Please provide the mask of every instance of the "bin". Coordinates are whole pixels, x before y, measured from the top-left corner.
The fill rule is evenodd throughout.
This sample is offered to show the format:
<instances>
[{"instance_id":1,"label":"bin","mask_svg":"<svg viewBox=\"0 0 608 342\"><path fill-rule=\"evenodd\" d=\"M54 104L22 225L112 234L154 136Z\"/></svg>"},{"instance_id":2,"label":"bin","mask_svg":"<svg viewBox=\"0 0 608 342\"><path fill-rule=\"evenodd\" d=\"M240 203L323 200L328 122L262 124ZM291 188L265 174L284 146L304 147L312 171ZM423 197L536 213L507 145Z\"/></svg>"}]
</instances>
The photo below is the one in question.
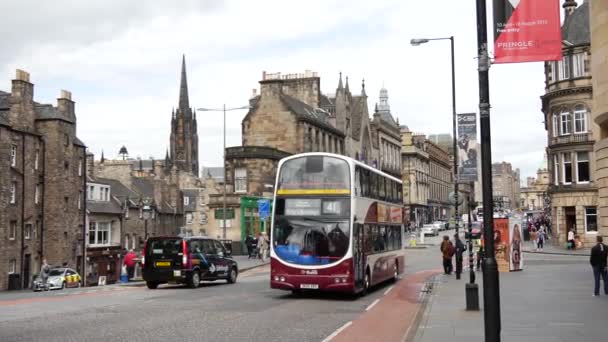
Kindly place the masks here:
<instances>
[{"instance_id":1,"label":"bin","mask_svg":"<svg viewBox=\"0 0 608 342\"><path fill-rule=\"evenodd\" d=\"M13 274L9 274L8 281L8 290L17 290L21 289L20 282L20 274L12 273Z\"/></svg>"}]
</instances>

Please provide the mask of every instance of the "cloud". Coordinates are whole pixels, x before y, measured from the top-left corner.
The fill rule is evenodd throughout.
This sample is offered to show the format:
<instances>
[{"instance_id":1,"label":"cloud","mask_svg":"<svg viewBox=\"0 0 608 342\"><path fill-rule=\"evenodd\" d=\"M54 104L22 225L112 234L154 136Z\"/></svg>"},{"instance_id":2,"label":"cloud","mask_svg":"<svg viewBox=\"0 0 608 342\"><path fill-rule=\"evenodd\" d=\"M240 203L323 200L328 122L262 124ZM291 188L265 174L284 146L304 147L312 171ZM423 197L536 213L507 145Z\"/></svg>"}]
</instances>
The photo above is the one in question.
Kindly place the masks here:
<instances>
[{"instance_id":1,"label":"cloud","mask_svg":"<svg viewBox=\"0 0 608 342\"><path fill-rule=\"evenodd\" d=\"M306 1L208 1L192 0L147 2L118 0L91 1L61 0L41 2L26 0L18 2L0 2L0 13L10 13L0 21L3 42L12 48L0 50L0 75L9 79L17 67L30 71L36 87L36 99L41 102L54 102L60 88L71 90L76 101L80 137L98 155L103 148L109 158L124 144L133 155L163 157L168 143L171 108L177 105L181 53L186 53L191 107L241 106L246 104L263 71L291 73L308 69L320 72L322 92L335 93L339 71L349 75L351 90L358 94L364 77L371 110L383 85L388 88L393 114L414 131L430 134L452 132L449 41L437 41L416 48L409 45L410 38L455 36L456 48L457 112L476 112L478 107L475 17L474 3L443 0L433 2L312 0ZM543 92L543 66L537 64L493 66L491 73L493 156L495 161L511 161L526 175L532 175L541 160L546 138L539 99ZM200 160L203 165L221 165L221 113L199 113ZM227 146L239 144L243 111L234 111L227 115ZM527 165L524 152L532 161Z\"/></svg>"}]
</instances>

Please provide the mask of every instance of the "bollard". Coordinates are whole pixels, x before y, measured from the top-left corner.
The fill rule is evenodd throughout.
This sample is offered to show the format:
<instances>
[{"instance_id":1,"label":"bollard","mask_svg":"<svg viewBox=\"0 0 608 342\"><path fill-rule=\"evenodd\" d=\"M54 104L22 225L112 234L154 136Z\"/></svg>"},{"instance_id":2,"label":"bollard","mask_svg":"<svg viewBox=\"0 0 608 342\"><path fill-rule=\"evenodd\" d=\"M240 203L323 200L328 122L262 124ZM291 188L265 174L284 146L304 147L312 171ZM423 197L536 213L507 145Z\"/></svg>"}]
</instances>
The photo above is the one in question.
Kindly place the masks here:
<instances>
[{"instance_id":1,"label":"bollard","mask_svg":"<svg viewBox=\"0 0 608 342\"><path fill-rule=\"evenodd\" d=\"M467 283L465 287L466 309L466 311L479 311L479 295L478 284L474 283Z\"/></svg>"}]
</instances>

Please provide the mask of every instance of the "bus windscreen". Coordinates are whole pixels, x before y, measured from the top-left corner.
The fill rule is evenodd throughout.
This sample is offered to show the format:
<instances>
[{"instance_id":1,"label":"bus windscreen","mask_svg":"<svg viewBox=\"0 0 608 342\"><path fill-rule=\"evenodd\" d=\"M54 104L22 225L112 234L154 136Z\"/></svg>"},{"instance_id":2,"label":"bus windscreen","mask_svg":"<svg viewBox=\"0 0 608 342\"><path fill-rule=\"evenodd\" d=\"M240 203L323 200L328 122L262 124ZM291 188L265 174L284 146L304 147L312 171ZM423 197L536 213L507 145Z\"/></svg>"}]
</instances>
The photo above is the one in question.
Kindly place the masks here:
<instances>
[{"instance_id":1,"label":"bus windscreen","mask_svg":"<svg viewBox=\"0 0 608 342\"><path fill-rule=\"evenodd\" d=\"M342 193L348 193L350 190L350 176L348 163L344 160L327 156L306 156L289 160L282 165L279 176L278 189L279 194L294 191L303 191L312 190Z\"/></svg>"}]
</instances>

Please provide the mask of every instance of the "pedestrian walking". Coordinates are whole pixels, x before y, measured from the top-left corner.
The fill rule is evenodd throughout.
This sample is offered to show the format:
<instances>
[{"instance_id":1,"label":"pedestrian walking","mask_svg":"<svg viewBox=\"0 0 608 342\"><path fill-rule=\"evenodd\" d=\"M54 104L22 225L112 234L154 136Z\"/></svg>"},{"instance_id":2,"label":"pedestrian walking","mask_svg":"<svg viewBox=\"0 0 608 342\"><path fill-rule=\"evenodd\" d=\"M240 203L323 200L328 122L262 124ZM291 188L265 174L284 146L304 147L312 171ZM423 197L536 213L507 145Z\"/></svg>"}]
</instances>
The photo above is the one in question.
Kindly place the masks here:
<instances>
[{"instance_id":1,"label":"pedestrian walking","mask_svg":"<svg viewBox=\"0 0 608 342\"><path fill-rule=\"evenodd\" d=\"M530 234L530 238L532 242L532 248L536 253L538 246L538 233L535 228L532 228L532 230Z\"/></svg>"},{"instance_id":2,"label":"pedestrian walking","mask_svg":"<svg viewBox=\"0 0 608 342\"><path fill-rule=\"evenodd\" d=\"M125 256L124 261L124 265L125 265L127 269L128 279L130 280L134 277L134 273L136 262L137 255L135 253L133 249L130 249L128 253Z\"/></svg>"},{"instance_id":3,"label":"pedestrian walking","mask_svg":"<svg viewBox=\"0 0 608 342\"><path fill-rule=\"evenodd\" d=\"M248 253L248 259L255 258L256 256L254 252L257 242L256 244L256 239L250 234L248 234L246 238L246 245Z\"/></svg>"},{"instance_id":4,"label":"pedestrian walking","mask_svg":"<svg viewBox=\"0 0 608 342\"><path fill-rule=\"evenodd\" d=\"M594 296L599 296L600 284L600 276L604 283L604 291L605 295L608 295L608 274L607 265L608 251L607 246L603 244L603 238L600 236L596 236L596 245L591 249L590 262L593 269L594 279Z\"/></svg>"},{"instance_id":5,"label":"pedestrian walking","mask_svg":"<svg viewBox=\"0 0 608 342\"><path fill-rule=\"evenodd\" d=\"M537 244L538 249L541 253L543 251L545 240L545 235L544 228L541 226L538 231Z\"/></svg>"},{"instance_id":6,"label":"pedestrian walking","mask_svg":"<svg viewBox=\"0 0 608 342\"><path fill-rule=\"evenodd\" d=\"M568 232L567 239L567 249L575 249L575 236L574 229L570 229Z\"/></svg>"},{"instance_id":7,"label":"pedestrian walking","mask_svg":"<svg viewBox=\"0 0 608 342\"><path fill-rule=\"evenodd\" d=\"M448 275L451 274L453 268L452 263L452 258L455 253L455 249L452 243L447 235L443 237L443 241L440 246L440 250L442 253L442 259L444 270L444 274Z\"/></svg>"},{"instance_id":8,"label":"pedestrian walking","mask_svg":"<svg viewBox=\"0 0 608 342\"><path fill-rule=\"evenodd\" d=\"M259 233L257 247L259 251L260 257L264 262L265 260L268 247L268 239L265 233L261 233L260 235Z\"/></svg>"},{"instance_id":9,"label":"pedestrian walking","mask_svg":"<svg viewBox=\"0 0 608 342\"><path fill-rule=\"evenodd\" d=\"M40 276L43 290L48 290L47 282L49 275L50 271L50 267L48 264L46 259L43 259L43 261L40 272Z\"/></svg>"},{"instance_id":10,"label":"pedestrian walking","mask_svg":"<svg viewBox=\"0 0 608 342\"><path fill-rule=\"evenodd\" d=\"M455 245L456 267L456 279L460 279L461 277L462 272L463 268L463 254L465 250L466 252L466 247L462 242L459 237L457 233L454 236Z\"/></svg>"}]
</instances>

